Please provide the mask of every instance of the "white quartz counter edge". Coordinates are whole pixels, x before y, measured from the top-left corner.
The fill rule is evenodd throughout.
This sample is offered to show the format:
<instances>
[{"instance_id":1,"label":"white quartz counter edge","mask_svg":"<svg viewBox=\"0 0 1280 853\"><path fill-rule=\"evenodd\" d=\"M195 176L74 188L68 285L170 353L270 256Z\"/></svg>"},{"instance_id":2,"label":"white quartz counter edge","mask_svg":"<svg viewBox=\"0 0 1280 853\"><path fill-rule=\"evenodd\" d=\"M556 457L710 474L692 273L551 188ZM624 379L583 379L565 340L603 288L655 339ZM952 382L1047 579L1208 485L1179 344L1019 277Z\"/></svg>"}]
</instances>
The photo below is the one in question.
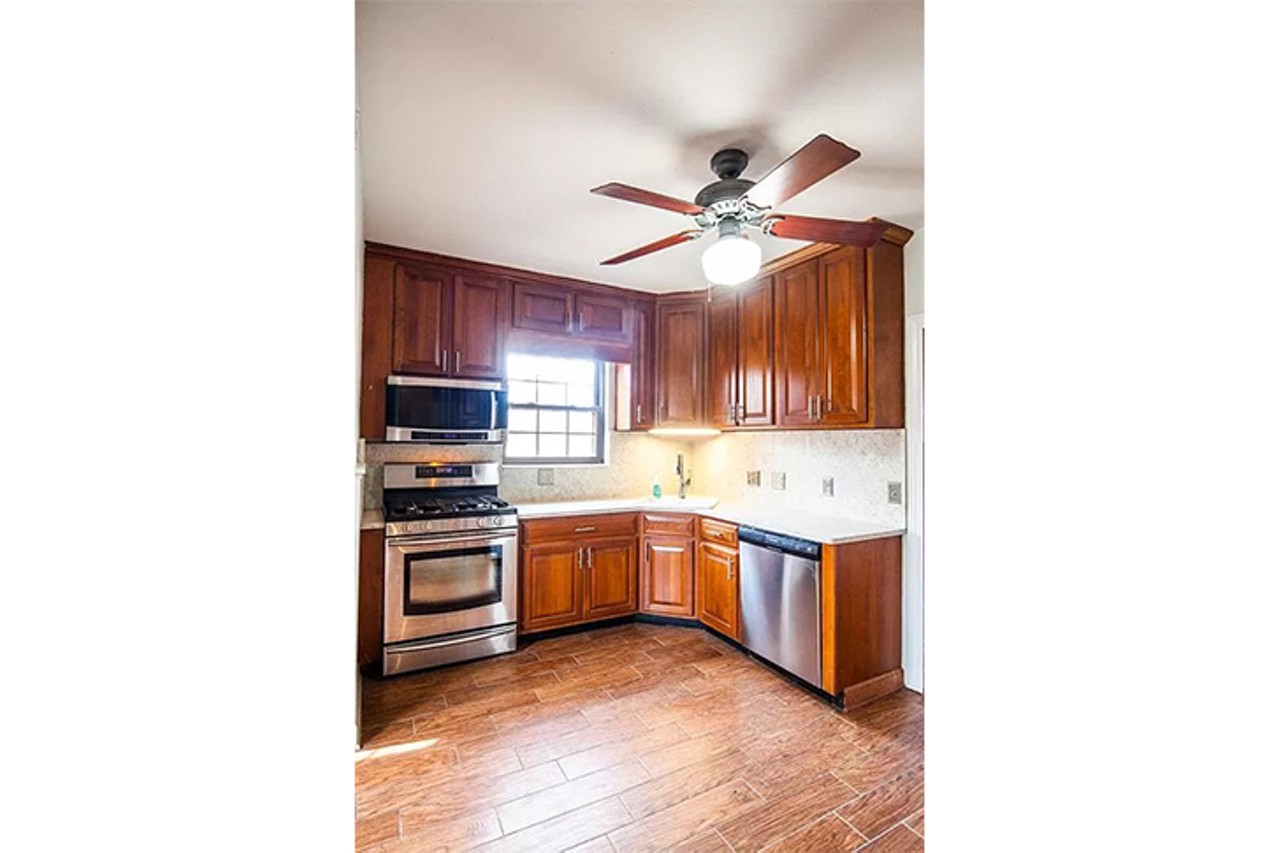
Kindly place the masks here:
<instances>
[{"instance_id":1,"label":"white quartz counter edge","mask_svg":"<svg viewBox=\"0 0 1280 853\"><path fill-rule=\"evenodd\" d=\"M803 514L799 519L793 511L777 511L720 504L713 499L691 499L689 505L674 505L668 501L657 502L642 498L630 500L598 500L592 501L516 504L518 516L523 520L629 511L678 512L700 515L829 544L842 544L906 534L905 527L894 527L852 520Z\"/></svg>"}]
</instances>

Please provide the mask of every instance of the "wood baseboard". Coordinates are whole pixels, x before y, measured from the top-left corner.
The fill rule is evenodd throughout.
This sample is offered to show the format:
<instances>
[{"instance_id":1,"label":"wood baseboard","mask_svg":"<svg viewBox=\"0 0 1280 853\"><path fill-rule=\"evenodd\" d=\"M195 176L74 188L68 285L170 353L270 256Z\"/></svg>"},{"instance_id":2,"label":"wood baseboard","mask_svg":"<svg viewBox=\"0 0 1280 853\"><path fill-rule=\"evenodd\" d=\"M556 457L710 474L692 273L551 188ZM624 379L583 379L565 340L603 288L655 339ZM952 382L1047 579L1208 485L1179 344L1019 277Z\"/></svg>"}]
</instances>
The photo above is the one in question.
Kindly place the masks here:
<instances>
[{"instance_id":1,"label":"wood baseboard","mask_svg":"<svg viewBox=\"0 0 1280 853\"><path fill-rule=\"evenodd\" d=\"M845 688L843 692L843 703L846 710L866 704L881 697L897 691L903 687L903 673L900 667L863 681Z\"/></svg>"}]
</instances>

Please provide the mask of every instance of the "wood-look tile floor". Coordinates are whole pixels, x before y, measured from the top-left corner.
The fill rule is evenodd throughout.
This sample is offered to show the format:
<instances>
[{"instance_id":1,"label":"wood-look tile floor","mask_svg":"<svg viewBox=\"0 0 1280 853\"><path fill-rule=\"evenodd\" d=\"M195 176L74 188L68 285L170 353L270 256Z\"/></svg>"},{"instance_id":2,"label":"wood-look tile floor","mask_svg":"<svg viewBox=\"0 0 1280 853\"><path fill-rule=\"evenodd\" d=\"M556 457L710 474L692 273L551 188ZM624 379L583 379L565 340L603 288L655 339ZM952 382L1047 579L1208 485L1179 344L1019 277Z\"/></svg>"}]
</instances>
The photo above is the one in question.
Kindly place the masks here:
<instances>
[{"instance_id":1,"label":"wood-look tile floor","mask_svg":"<svg viewBox=\"0 0 1280 853\"><path fill-rule=\"evenodd\" d=\"M383 852L472 849L514 851L863 851L870 853L924 850L923 698L906 690L843 714L701 629L631 623L528 643L515 654L392 679L364 681L362 717L366 740L355 764L356 849Z\"/></svg>"}]
</instances>

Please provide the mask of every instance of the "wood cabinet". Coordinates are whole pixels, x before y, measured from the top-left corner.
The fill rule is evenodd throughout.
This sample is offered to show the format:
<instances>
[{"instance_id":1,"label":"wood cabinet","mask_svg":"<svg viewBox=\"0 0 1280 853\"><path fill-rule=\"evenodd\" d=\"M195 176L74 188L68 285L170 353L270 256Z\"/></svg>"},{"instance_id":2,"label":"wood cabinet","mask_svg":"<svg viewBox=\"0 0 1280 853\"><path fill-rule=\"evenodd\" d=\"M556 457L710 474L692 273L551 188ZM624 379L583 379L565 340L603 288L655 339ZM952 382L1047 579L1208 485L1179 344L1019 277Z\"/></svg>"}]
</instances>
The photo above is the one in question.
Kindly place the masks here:
<instances>
[{"instance_id":1,"label":"wood cabinet","mask_svg":"<svg viewBox=\"0 0 1280 853\"><path fill-rule=\"evenodd\" d=\"M698 545L697 568L697 608L699 621L731 638L740 639L738 576L738 548L701 540Z\"/></svg>"},{"instance_id":2,"label":"wood cabinet","mask_svg":"<svg viewBox=\"0 0 1280 853\"><path fill-rule=\"evenodd\" d=\"M653 426L655 421L654 338L654 302L645 300L636 304L636 335L634 355L631 364L631 430L647 430Z\"/></svg>"},{"instance_id":3,"label":"wood cabinet","mask_svg":"<svg viewBox=\"0 0 1280 853\"><path fill-rule=\"evenodd\" d=\"M571 539L522 546L519 625L521 631L535 631L575 624L582 621L583 582L580 545Z\"/></svg>"},{"instance_id":4,"label":"wood cabinet","mask_svg":"<svg viewBox=\"0 0 1280 853\"><path fill-rule=\"evenodd\" d=\"M485 378L501 378L505 353L503 322L507 301L506 283L502 280L455 272L442 267L398 263L395 268L392 337L392 373Z\"/></svg>"},{"instance_id":5,"label":"wood cabinet","mask_svg":"<svg viewBox=\"0 0 1280 853\"><path fill-rule=\"evenodd\" d=\"M598 539L585 540L582 545L585 555L584 619L593 619L634 613L637 608L637 542L634 537L626 538Z\"/></svg>"},{"instance_id":6,"label":"wood cabinet","mask_svg":"<svg viewBox=\"0 0 1280 853\"><path fill-rule=\"evenodd\" d=\"M640 568L640 612L679 617L694 617L696 613L695 601L694 538L665 534L646 534L642 540L642 556Z\"/></svg>"},{"instance_id":7,"label":"wood cabinet","mask_svg":"<svg viewBox=\"0 0 1280 853\"><path fill-rule=\"evenodd\" d=\"M775 276L775 332L776 338L775 385L777 397L777 421L780 426L806 426L814 423L814 403L820 382L820 363L821 351L818 331L819 305L818 263L814 260L780 272Z\"/></svg>"},{"instance_id":8,"label":"wood cabinet","mask_svg":"<svg viewBox=\"0 0 1280 853\"><path fill-rule=\"evenodd\" d=\"M770 426L773 422L773 339L772 278L768 278L731 289L723 288L713 298L708 308L707 356L708 364L708 411L709 425L727 428L746 426Z\"/></svg>"},{"instance_id":9,"label":"wood cabinet","mask_svg":"<svg viewBox=\"0 0 1280 853\"><path fill-rule=\"evenodd\" d=\"M514 281L511 329L564 339L586 338L612 345L631 346L635 334L634 299L623 292L610 293L603 289L574 288L540 282Z\"/></svg>"},{"instance_id":10,"label":"wood cabinet","mask_svg":"<svg viewBox=\"0 0 1280 853\"><path fill-rule=\"evenodd\" d=\"M533 520L521 523L521 538L519 631L529 633L637 612L638 599L637 546L634 512L597 516Z\"/></svg>"},{"instance_id":11,"label":"wood cabinet","mask_svg":"<svg viewBox=\"0 0 1280 853\"><path fill-rule=\"evenodd\" d=\"M382 528L361 530L359 535L358 612L357 652L359 665L363 669L380 673L383 641L384 546L384 532Z\"/></svg>"},{"instance_id":12,"label":"wood cabinet","mask_svg":"<svg viewBox=\"0 0 1280 853\"><path fill-rule=\"evenodd\" d=\"M704 427L705 368L704 340L707 302L702 297L686 298L658 300L656 305L655 354L655 376L657 409L655 425L662 427Z\"/></svg>"},{"instance_id":13,"label":"wood cabinet","mask_svg":"<svg viewBox=\"0 0 1280 853\"><path fill-rule=\"evenodd\" d=\"M774 378L777 425L787 427L841 428L850 427L902 427L905 422L903 382L904 324L902 245L911 233L895 228L892 239L882 240L871 248L843 247L822 252L813 258L779 270L774 274Z\"/></svg>"}]
</instances>

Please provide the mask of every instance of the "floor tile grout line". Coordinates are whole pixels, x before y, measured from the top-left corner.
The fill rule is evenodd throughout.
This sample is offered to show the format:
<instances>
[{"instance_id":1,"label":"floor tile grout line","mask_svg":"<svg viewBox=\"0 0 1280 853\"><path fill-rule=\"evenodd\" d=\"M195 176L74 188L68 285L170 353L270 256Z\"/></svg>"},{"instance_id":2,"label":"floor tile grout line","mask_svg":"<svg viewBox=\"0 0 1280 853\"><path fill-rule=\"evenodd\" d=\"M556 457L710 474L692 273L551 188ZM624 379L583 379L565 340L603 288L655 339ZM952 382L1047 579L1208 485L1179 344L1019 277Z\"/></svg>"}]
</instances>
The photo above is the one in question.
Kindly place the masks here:
<instances>
[{"instance_id":1,"label":"floor tile grout line","mask_svg":"<svg viewBox=\"0 0 1280 853\"><path fill-rule=\"evenodd\" d=\"M838 810L833 810L832 814L843 823L858 836L863 839L863 842L857 846L860 847L865 846L865 844L870 843L870 839L863 833L854 826L845 818L839 814Z\"/></svg>"}]
</instances>

